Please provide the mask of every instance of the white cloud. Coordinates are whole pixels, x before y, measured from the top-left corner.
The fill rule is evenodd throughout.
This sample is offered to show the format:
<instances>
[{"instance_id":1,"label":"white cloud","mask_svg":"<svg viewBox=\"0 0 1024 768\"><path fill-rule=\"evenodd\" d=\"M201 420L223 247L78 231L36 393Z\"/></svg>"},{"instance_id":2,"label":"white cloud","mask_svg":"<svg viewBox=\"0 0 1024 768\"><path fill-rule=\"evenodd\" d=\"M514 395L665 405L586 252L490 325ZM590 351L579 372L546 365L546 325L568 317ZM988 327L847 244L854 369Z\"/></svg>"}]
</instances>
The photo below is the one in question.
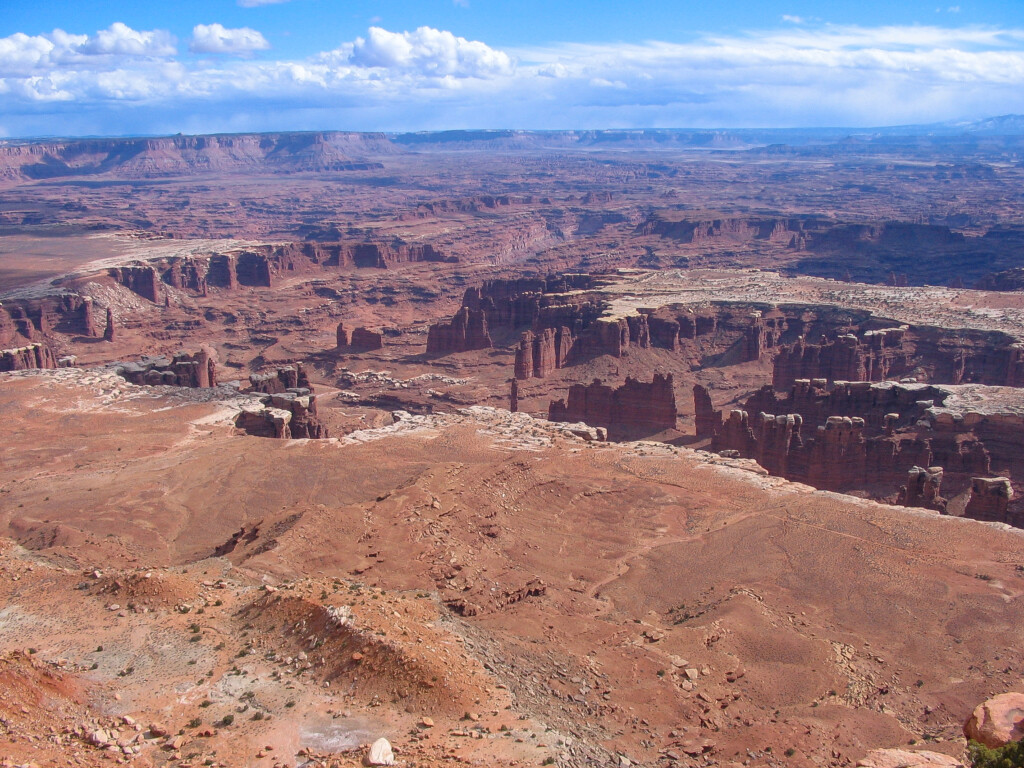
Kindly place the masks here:
<instances>
[{"instance_id":1,"label":"white cloud","mask_svg":"<svg viewBox=\"0 0 1024 768\"><path fill-rule=\"evenodd\" d=\"M38 36L18 34L0 39L0 108L7 132L41 132L59 113L62 126L93 119L81 132L146 132L203 126L228 130L333 127L380 130L497 126L537 128L584 127L700 127L798 125L867 126L1024 112L1024 30L977 27L867 27L824 25L812 20L778 29L727 36L706 36L687 43L567 44L504 51L430 27L402 33L371 26L366 35L330 51L295 60L177 59L167 33L137 32L119 24L91 37L60 31ZM204 53L246 53L267 48L259 32L210 24L195 27L190 49Z\"/></svg>"},{"instance_id":2,"label":"white cloud","mask_svg":"<svg viewBox=\"0 0 1024 768\"><path fill-rule=\"evenodd\" d=\"M291 1L289 0L237 0L237 5L243 7L249 8L282 3Z\"/></svg>"},{"instance_id":3,"label":"white cloud","mask_svg":"<svg viewBox=\"0 0 1024 768\"><path fill-rule=\"evenodd\" d=\"M356 66L418 72L427 76L479 77L484 78L510 74L514 69L514 62L507 54L478 41L470 41L449 32L428 27L421 27L412 32L395 33L375 26L370 28L366 38L357 38L355 42L333 52Z\"/></svg>"},{"instance_id":4,"label":"white cloud","mask_svg":"<svg viewBox=\"0 0 1024 768\"><path fill-rule=\"evenodd\" d=\"M256 51L270 49L269 43L259 31L246 27L229 29L218 23L208 25L200 24L194 26L192 40L188 49L193 52L204 53L246 54Z\"/></svg>"},{"instance_id":5,"label":"white cloud","mask_svg":"<svg viewBox=\"0 0 1024 768\"><path fill-rule=\"evenodd\" d=\"M795 15L785 14L781 17L782 21L795 24L801 24L805 23L805 18Z\"/></svg>"},{"instance_id":6,"label":"white cloud","mask_svg":"<svg viewBox=\"0 0 1024 768\"><path fill-rule=\"evenodd\" d=\"M81 53L94 55L113 54L135 56L168 57L177 54L173 36L163 30L137 31L120 22L115 22L107 29L99 32L78 49Z\"/></svg>"}]
</instances>

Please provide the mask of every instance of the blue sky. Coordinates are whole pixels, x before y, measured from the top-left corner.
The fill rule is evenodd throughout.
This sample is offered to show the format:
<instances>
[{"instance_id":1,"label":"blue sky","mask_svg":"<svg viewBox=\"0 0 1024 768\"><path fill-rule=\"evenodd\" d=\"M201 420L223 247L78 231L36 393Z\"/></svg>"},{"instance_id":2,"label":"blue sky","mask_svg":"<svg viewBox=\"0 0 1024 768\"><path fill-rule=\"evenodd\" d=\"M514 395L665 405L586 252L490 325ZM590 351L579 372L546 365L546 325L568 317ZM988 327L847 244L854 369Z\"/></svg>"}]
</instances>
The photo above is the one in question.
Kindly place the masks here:
<instances>
[{"instance_id":1,"label":"blue sky","mask_svg":"<svg viewBox=\"0 0 1024 768\"><path fill-rule=\"evenodd\" d=\"M1024 1L984 0L978 2L750 0L563 3L537 0L178 0L166 3L0 0L0 136L153 134L287 129L406 130L495 127L527 128L872 126L973 118L1024 111Z\"/></svg>"}]
</instances>

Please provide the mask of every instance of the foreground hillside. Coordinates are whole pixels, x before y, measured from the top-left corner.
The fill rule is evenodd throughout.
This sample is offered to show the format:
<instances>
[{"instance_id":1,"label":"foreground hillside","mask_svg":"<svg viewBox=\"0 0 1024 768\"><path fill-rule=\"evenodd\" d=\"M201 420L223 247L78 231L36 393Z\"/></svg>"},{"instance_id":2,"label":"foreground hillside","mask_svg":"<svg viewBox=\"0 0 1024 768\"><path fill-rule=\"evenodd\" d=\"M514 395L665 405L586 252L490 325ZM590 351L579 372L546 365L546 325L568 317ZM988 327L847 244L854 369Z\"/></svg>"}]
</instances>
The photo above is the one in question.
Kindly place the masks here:
<instances>
[{"instance_id":1,"label":"foreground hillside","mask_svg":"<svg viewBox=\"0 0 1024 768\"><path fill-rule=\"evenodd\" d=\"M1024 621L1024 540L1019 529L856 500L767 477L738 462L655 443L591 444L529 416L479 408L444 415L400 417L393 426L325 440L278 441L242 436L232 426L239 399L224 390L135 387L108 371L68 369L7 374L0 384L0 407L8 431L0 477L2 549L0 637L4 753L23 763L104 765L115 752L139 765L294 765L313 756L353 766L366 753L344 751L386 736L404 764L587 764L627 760L643 764L849 765L874 747L914 746L960 755L962 723L979 700L1022 683L1017 646Z\"/></svg>"}]
</instances>

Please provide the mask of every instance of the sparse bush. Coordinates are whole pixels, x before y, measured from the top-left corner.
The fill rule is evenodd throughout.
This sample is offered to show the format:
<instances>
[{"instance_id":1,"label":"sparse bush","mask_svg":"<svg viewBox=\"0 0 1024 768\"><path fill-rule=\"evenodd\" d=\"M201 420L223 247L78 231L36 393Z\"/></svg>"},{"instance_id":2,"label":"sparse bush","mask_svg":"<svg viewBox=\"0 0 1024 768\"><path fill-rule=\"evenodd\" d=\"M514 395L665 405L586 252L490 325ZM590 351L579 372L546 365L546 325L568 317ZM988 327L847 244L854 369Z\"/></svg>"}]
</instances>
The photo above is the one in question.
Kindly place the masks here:
<instances>
[{"instance_id":1,"label":"sparse bush","mask_svg":"<svg viewBox=\"0 0 1024 768\"><path fill-rule=\"evenodd\" d=\"M212 701L208 699L204 699L199 705L200 708L206 708L212 705Z\"/></svg>"},{"instance_id":2,"label":"sparse bush","mask_svg":"<svg viewBox=\"0 0 1024 768\"><path fill-rule=\"evenodd\" d=\"M973 768L1024 768L1024 741L1012 742L1000 748L990 749L975 741L971 741L968 747L968 751Z\"/></svg>"},{"instance_id":3,"label":"sparse bush","mask_svg":"<svg viewBox=\"0 0 1024 768\"><path fill-rule=\"evenodd\" d=\"M202 723L201 718L197 717L191 719L188 724L187 728L198 728Z\"/></svg>"},{"instance_id":4,"label":"sparse bush","mask_svg":"<svg viewBox=\"0 0 1024 768\"><path fill-rule=\"evenodd\" d=\"M224 726L230 726L234 721L234 714L227 714L222 718L221 723Z\"/></svg>"}]
</instances>

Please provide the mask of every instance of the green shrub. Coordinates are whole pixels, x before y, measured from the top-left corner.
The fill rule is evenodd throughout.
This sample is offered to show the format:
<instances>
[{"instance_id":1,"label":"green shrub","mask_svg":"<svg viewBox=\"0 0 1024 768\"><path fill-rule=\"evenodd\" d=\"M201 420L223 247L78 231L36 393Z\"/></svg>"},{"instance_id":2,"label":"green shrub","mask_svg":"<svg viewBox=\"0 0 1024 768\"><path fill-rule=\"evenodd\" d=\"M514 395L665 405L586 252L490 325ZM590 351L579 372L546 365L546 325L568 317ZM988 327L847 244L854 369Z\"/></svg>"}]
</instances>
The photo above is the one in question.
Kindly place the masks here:
<instances>
[{"instance_id":1,"label":"green shrub","mask_svg":"<svg viewBox=\"0 0 1024 768\"><path fill-rule=\"evenodd\" d=\"M968 750L973 768L1024 768L1024 741L1012 742L1003 747L992 749L972 740L969 745Z\"/></svg>"}]
</instances>

